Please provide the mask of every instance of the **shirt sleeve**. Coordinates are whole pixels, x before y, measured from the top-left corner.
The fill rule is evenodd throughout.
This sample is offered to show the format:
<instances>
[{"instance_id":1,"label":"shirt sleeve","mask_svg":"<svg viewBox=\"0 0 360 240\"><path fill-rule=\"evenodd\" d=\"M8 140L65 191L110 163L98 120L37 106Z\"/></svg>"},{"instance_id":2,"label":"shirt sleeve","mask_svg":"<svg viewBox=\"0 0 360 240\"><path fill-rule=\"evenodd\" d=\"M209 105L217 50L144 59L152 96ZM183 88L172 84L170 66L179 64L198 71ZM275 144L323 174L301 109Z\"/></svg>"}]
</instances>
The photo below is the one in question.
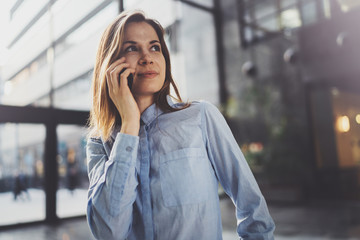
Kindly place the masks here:
<instances>
[{"instance_id":1,"label":"shirt sleeve","mask_svg":"<svg viewBox=\"0 0 360 240\"><path fill-rule=\"evenodd\" d=\"M101 139L89 138L86 149L88 165L88 174L90 183L88 193L87 216L88 223L91 230L96 239L126 239L131 227L133 207L137 194L137 187L138 183L136 175L136 162L139 139L139 137L118 133L116 137L109 157L106 152Z\"/></svg>"},{"instance_id":2,"label":"shirt sleeve","mask_svg":"<svg viewBox=\"0 0 360 240\"><path fill-rule=\"evenodd\" d=\"M203 112L202 125L204 129L204 137L209 157L218 179L224 190L234 203L236 207L237 229L238 235L244 239L274 239L273 234L275 227L274 223L270 215L264 198L252 173L230 129L223 116L215 106L206 102L202 102L202 110Z\"/></svg>"}]
</instances>

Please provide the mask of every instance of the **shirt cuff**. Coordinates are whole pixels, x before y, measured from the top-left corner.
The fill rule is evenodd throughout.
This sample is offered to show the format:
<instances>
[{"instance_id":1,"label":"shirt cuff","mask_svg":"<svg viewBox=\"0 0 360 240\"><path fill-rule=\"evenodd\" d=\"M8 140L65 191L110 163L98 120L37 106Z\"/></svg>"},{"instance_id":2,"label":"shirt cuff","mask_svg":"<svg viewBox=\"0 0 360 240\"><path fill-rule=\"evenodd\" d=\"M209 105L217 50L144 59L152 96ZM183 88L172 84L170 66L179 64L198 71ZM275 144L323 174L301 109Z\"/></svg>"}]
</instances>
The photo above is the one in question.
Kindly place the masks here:
<instances>
[{"instance_id":1,"label":"shirt cuff","mask_svg":"<svg viewBox=\"0 0 360 240\"><path fill-rule=\"evenodd\" d=\"M127 134L122 133L118 133L115 139L112 152L111 154L111 158L115 161L132 164L132 163L135 164L137 156L139 141L139 136L135 136Z\"/></svg>"}]
</instances>

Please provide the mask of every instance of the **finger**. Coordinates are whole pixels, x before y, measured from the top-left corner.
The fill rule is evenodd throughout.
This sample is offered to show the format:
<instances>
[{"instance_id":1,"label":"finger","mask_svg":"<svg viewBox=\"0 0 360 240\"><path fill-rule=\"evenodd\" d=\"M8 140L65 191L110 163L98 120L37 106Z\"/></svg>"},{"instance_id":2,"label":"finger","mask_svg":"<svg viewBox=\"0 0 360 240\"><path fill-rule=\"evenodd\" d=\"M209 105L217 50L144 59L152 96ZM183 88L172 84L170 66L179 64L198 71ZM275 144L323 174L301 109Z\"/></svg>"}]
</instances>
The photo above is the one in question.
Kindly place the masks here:
<instances>
[{"instance_id":1,"label":"finger","mask_svg":"<svg viewBox=\"0 0 360 240\"><path fill-rule=\"evenodd\" d=\"M130 65L127 63L122 63L118 65L113 69L112 70L109 74L112 82L112 84L114 87L118 87L119 85L119 78L120 72L127 68Z\"/></svg>"},{"instance_id":2,"label":"finger","mask_svg":"<svg viewBox=\"0 0 360 240\"><path fill-rule=\"evenodd\" d=\"M123 88L124 86L128 86L128 80L127 80L130 75L130 74L134 74L135 73L135 69L129 68L127 68L120 76L120 88Z\"/></svg>"},{"instance_id":3,"label":"finger","mask_svg":"<svg viewBox=\"0 0 360 240\"><path fill-rule=\"evenodd\" d=\"M123 57L119 59L112 63L106 70L106 74L110 74L119 64L125 63L125 57Z\"/></svg>"},{"instance_id":4,"label":"finger","mask_svg":"<svg viewBox=\"0 0 360 240\"><path fill-rule=\"evenodd\" d=\"M116 65L111 71L109 71L111 75L119 74L123 69L129 67L129 63L125 63L127 62Z\"/></svg>"},{"instance_id":5,"label":"finger","mask_svg":"<svg viewBox=\"0 0 360 240\"><path fill-rule=\"evenodd\" d=\"M110 67L106 70L106 74L105 75L109 93L112 94L112 92L117 91L119 88L119 78L117 74L113 74L112 76L112 73L116 68L121 67L121 69L122 69L127 66L127 63L122 63L125 59L126 58L122 58L110 65ZM123 64L123 66L119 66L119 64Z\"/></svg>"},{"instance_id":6,"label":"finger","mask_svg":"<svg viewBox=\"0 0 360 240\"><path fill-rule=\"evenodd\" d=\"M107 70L111 70L110 71L115 67L120 64L125 62L126 58L125 60L125 57L121 57L121 58L115 61L109 66Z\"/></svg>"}]
</instances>

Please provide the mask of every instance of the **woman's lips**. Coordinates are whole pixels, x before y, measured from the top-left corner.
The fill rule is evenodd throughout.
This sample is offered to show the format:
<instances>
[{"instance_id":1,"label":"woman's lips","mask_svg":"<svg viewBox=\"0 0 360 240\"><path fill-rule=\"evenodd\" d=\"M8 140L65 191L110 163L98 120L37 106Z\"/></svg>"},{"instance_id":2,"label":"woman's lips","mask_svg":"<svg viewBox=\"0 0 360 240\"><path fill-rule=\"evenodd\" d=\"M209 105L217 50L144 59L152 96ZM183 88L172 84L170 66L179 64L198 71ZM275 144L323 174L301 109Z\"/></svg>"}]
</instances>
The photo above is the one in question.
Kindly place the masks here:
<instances>
[{"instance_id":1,"label":"woman's lips","mask_svg":"<svg viewBox=\"0 0 360 240\"><path fill-rule=\"evenodd\" d=\"M138 76L142 78L153 78L157 76L158 74L157 72L153 71L148 71L144 72L138 73Z\"/></svg>"}]
</instances>

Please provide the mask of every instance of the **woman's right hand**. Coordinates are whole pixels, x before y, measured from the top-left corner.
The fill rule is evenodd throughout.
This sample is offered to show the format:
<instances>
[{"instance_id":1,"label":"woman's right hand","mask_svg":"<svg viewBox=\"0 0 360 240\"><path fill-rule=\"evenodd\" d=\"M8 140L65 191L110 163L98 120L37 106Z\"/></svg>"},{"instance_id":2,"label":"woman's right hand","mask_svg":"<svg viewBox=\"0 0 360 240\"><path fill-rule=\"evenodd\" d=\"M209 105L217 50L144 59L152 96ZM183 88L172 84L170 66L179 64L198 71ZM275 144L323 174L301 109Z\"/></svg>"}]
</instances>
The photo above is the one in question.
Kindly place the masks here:
<instances>
[{"instance_id":1,"label":"woman's right hand","mask_svg":"<svg viewBox=\"0 0 360 240\"><path fill-rule=\"evenodd\" d=\"M111 99L116 107L119 113L121 118L122 124L120 132L128 134L137 136L139 131L140 125L140 112L137 104L128 86L128 76L135 73L135 69L128 68L129 64L125 62L125 57L122 57L110 65L106 72L106 79L108 87L109 95ZM125 69L126 70L120 74L120 72Z\"/></svg>"}]
</instances>

